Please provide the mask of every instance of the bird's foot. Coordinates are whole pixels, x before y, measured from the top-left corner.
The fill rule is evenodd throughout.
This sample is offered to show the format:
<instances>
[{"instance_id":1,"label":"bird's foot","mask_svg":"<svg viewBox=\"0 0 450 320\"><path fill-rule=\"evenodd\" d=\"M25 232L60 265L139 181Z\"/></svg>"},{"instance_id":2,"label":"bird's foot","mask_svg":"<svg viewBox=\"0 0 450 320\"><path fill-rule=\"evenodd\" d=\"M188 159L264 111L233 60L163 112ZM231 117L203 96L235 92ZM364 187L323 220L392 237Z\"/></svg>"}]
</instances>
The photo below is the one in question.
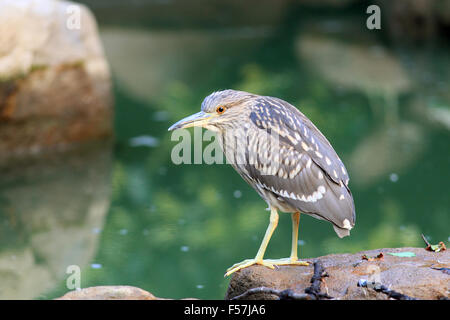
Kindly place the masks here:
<instances>
[{"instance_id":1,"label":"bird's foot","mask_svg":"<svg viewBox=\"0 0 450 320\"><path fill-rule=\"evenodd\" d=\"M299 260L296 258L289 257L291 258L274 259L270 259L266 260L267 262L272 264L276 266L291 265L305 266L309 266L309 262Z\"/></svg>"},{"instance_id":2,"label":"bird's foot","mask_svg":"<svg viewBox=\"0 0 450 320\"><path fill-rule=\"evenodd\" d=\"M289 265L309 266L308 262L299 260L294 258L284 258L282 259L268 259L264 260L248 259L241 262L235 264L231 267L227 269L225 276L228 276L237 271L256 264L265 266L271 269L275 269L276 266Z\"/></svg>"},{"instance_id":3,"label":"bird's foot","mask_svg":"<svg viewBox=\"0 0 450 320\"><path fill-rule=\"evenodd\" d=\"M275 265L269 262L267 262L268 260L247 259L245 260L240 262L233 265L232 267L228 268L226 274L225 272L225 276L228 276L237 271L248 267L256 264L265 266L269 268L274 269Z\"/></svg>"}]
</instances>

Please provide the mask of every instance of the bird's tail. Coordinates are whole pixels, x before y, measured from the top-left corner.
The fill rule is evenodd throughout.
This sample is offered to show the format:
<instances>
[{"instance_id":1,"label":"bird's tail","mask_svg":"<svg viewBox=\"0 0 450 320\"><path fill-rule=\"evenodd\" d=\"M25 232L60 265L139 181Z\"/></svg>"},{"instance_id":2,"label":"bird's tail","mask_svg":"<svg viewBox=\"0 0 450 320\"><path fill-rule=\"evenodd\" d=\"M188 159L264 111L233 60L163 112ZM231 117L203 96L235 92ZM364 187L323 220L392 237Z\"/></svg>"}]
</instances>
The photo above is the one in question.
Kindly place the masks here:
<instances>
[{"instance_id":1,"label":"bird's tail","mask_svg":"<svg viewBox=\"0 0 450 320\"><path fill-rule=\"evenodd\" d=\"M335 231L340 238L342 238L346 236L349 236L350 235L350 231L351 230L342 228L335 226L337 225L333 225L333 227Z\"/></svg>"}]
</instances>

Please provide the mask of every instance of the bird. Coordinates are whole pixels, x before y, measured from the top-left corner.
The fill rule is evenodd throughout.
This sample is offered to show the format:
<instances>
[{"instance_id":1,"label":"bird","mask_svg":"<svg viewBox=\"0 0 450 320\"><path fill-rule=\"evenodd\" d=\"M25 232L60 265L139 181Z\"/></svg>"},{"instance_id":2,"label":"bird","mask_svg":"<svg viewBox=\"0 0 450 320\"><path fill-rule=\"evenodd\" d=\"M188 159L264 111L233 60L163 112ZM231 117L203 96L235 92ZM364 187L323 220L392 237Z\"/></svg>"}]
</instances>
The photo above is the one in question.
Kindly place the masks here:
<instances>
[{"instance_id":1,"label":"bird","mask_svg":"<svg viewBox=\"0 0 450 320\"><path fill-rule=\"evenodd\" d=\"M193 127L201 127L215 132L220 146L227 160L238 173L266 202L270 211L269 223L255 258L236 263L226 270L225 277L253 265L261 265L272 269L281 265L294 265L307 266L309 262L298 260L298 234L300 214L306 214L318 219L330 222L339 237L348 236L356 221L355 207L353 197L349 187L349 175L342 161L327 139L312 122L301 111L291 104L279 98L260 95L238 90L228 89L211 93L202 102L201 111L185 118L170 126L169 131ZM264 255L270 239L278 224L279 211L291 214L292 225L291 252L289 258L275 259L264 259Z\"/></svg>"}]
</instances>

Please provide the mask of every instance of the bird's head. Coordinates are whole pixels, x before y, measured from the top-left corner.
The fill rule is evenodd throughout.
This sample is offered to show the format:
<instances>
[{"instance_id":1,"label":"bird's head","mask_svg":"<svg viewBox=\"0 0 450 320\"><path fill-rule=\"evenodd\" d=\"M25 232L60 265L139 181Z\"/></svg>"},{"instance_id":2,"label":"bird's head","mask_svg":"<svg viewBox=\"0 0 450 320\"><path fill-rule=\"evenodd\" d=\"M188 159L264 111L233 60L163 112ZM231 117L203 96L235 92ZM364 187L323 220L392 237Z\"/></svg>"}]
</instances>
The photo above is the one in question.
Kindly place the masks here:
<instances>
[{"instance_id":1,"label":"bird's head","mask_svg":"<svg viewBox=\"0 0 450 320\"><path fill-rule=\"evenodd\" d=\"M169 131L182 128L195 127L193 126L201 127L218 132L222 131L237 124L239 120L246 114L246 108L256 95L251 94L243 91L238 91L229 89L212 93L203 100L201 107L201 111L185 118L175 123L168 129Z\"/></svg>"}]
</instances>

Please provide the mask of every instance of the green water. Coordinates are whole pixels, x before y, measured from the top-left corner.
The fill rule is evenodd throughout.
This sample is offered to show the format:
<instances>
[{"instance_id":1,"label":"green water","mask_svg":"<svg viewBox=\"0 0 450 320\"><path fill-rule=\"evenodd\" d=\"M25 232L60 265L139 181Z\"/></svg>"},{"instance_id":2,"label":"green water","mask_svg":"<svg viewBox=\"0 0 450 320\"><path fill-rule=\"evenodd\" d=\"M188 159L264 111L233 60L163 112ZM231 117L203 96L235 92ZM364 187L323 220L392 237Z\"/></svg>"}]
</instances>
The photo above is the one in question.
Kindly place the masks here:
<instances>
[{"instance_id":1,"label":"green water","mask_svg":"<svg viewBox=\"0 0 450 320\"><path fill-rule=\"evenodd\" d=\"M449 240L450 117L449 72L449 44L438 40L426 45L394 46L383 32L373 33L365 29L363 20L347 18L345 13L304 21L302 13L293 12L285 19L260 26L179 26L172 24L166 28L141 22L112 23L99 5L100 32L111 67L114 81L116 138L113 144L101 143L57 159L43 159L35 164L3 171L0 188L0 298L49 299L66 293L67 265L78 265L81 269L81 286L132 285L145 289L160 297L222 299L229 283L223 272L232 264L255 255L268 223L266 204L228 165L174 165L170 159L174 143L167 129L173 122L199 110L203 97L216 90L230 88L283 98L301 109L328 138L346 165L355 202L357 221L350 237L339 239L328 223L303 215L300 224L300 258L388 247L423 246L420 233L427 235L432 243ZM289 215L281 213L279 225L267 249L266 258L288 257L290 251L291 224ZM135 145L143 135L144 145Z\"/></svg>"}]
</instances>

